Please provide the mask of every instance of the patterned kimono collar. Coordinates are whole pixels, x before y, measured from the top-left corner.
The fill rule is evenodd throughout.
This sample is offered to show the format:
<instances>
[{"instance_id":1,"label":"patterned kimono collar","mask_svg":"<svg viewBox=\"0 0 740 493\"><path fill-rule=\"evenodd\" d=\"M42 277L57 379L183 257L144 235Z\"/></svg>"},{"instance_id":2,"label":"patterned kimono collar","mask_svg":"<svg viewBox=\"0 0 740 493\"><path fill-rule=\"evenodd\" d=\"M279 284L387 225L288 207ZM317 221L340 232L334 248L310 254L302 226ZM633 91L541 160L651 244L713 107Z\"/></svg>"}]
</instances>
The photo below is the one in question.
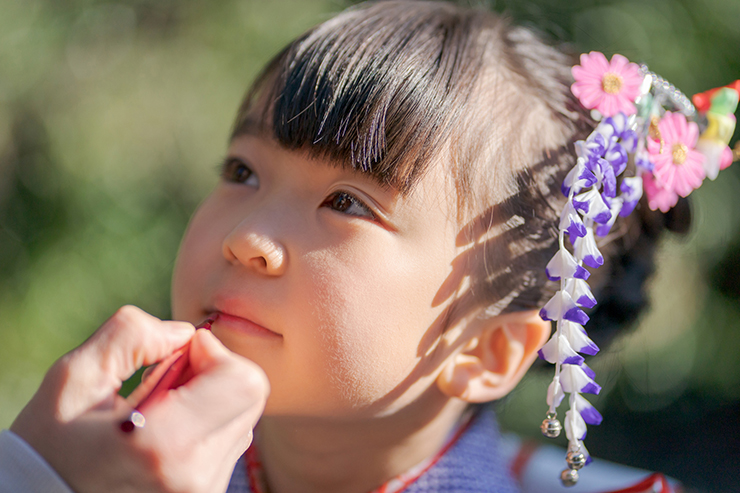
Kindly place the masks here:
<instances>
[{"instance_id":1,"label":"patterned kimono collar","mask_svg":"<svg viewBox=\"0 0 740 493\"><path fill-rule=\"evenodd\" d=\"M520 490L509 469L507 459L499 447L500 435L494 412L489 407L483 406L476 410L469 423L462 425L432 461L427 461L387 483L372 493L416 493L431 492L519 493ZM250 455L249 450L236 464L227 493L260 493L250 486L250 475L253 483L255 477L259 475L259 463L256 457Z\"/></svg>"}]
</instances>

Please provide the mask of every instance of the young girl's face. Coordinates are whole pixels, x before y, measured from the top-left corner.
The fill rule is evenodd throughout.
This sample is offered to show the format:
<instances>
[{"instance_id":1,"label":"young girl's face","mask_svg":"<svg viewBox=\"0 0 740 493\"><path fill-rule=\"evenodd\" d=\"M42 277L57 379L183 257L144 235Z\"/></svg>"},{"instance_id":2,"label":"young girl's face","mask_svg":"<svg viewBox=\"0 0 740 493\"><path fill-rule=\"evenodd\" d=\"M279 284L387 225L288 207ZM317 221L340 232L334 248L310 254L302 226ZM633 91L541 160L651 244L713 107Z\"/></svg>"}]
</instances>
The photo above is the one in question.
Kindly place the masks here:
<instances>
[{"instance_id":1,"label":"young girl's face","mask_svg":"<svg viewBox=\"0 0 740 493\"><path fill-rule=\"evenodd\" d=\"M443 285L449 279L457 250L456 193L444 165L434 163L409 196L382 187L369 177L280 147L270 139L249 134L235 138L230 147L220 182L193 217L179 252L173 283L173 317L196 323L213 313L219 314L212 331L232 350L258 363L266 372L272 388L265 414L313 416L375 416L392 413L426 392L436 392L433 383L442 361L451 353L456 329L442 331L451 296Z\"/></svg>"}]
</instances>

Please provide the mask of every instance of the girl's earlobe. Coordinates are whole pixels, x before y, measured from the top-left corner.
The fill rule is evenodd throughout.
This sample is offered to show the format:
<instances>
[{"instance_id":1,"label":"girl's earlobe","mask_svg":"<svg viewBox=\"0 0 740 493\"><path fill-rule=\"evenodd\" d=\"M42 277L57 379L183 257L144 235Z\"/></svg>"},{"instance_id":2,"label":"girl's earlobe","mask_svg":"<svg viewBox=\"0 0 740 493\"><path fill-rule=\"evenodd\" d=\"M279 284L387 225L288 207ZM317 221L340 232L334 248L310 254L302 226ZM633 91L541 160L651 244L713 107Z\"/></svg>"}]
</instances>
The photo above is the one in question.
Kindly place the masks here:
<instances>
[{"instance_id":1,"label":"girl's earlobe","mask_svg":"<svg viewBox=\"0 0 740 493\"><path fill-rule=\"evenodd\" d=\"M473 403L486 402L498 399L509 393L522 378L537 356L537 352L547 340L551 331L550 322L543 321L535 310L508 314L485 320L479 336L474 338L459 352L449 358L437 379L437 385L444 394Z\"/></svg>"}]
</instances>

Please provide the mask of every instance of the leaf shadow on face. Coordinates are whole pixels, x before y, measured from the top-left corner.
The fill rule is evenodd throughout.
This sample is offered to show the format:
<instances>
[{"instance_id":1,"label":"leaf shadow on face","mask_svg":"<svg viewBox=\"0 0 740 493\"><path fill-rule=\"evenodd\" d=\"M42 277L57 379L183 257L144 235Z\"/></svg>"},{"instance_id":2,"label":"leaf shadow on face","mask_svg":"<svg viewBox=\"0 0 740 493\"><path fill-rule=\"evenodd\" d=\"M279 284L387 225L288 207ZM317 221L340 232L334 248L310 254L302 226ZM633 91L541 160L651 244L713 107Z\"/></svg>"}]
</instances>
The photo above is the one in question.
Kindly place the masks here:
<instances>
[{"instance_id":1,"label":"leaf shadow on face","mask_svg":"<svg viewBox=\"0 0 740 493\"><path fill-rule=\"evenodd\" d=\"M421 340L417 350L420 360L405 379L379 403L390 402L397 398L419 379L436 371L448 357L459 350L474 336L475 326L464 323L474 317L488 318L505 313L539 308L554 290L548 283L544 268L557 249L557 226L564 199L559 188L564 175L563 169L573 163L565 153L573 153L565 145L557 150L548 152L539 163L516 174L514 180L517 192L501 202L486 209L461 227L456 238L456 246L463 250L452 262L451 271L435 295L433 306L448 305L430 326ZM462 324L457 338L442 337L447 330Z\"/></svg>"}]
</instances>

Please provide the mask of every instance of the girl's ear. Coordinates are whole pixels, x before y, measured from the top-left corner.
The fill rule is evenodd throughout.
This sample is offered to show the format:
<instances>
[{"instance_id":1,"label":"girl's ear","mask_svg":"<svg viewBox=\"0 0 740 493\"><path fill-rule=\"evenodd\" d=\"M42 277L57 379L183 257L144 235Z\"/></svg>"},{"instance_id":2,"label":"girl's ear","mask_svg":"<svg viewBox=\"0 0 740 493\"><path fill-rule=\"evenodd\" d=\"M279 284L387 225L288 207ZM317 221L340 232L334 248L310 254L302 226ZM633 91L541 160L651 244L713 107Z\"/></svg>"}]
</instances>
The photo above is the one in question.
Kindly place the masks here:
<instances>
[{"instance_id":1,"label":"girl's ear","mask_svg":"<svg viewBox=\"0 0 740 493\"><path fill-rule=\"evenodd\" d=\"M537 310L502 315L482 321L483 326L478 336L473 338L461 351L452 356L444 363L442 371L437 379L437 385L444 394L473 403L492 401L503 397L513 389L529 368L537 356L537 352L547 340L551 331L551 323L540 319Z\"/></svg>"}]
</instances>

